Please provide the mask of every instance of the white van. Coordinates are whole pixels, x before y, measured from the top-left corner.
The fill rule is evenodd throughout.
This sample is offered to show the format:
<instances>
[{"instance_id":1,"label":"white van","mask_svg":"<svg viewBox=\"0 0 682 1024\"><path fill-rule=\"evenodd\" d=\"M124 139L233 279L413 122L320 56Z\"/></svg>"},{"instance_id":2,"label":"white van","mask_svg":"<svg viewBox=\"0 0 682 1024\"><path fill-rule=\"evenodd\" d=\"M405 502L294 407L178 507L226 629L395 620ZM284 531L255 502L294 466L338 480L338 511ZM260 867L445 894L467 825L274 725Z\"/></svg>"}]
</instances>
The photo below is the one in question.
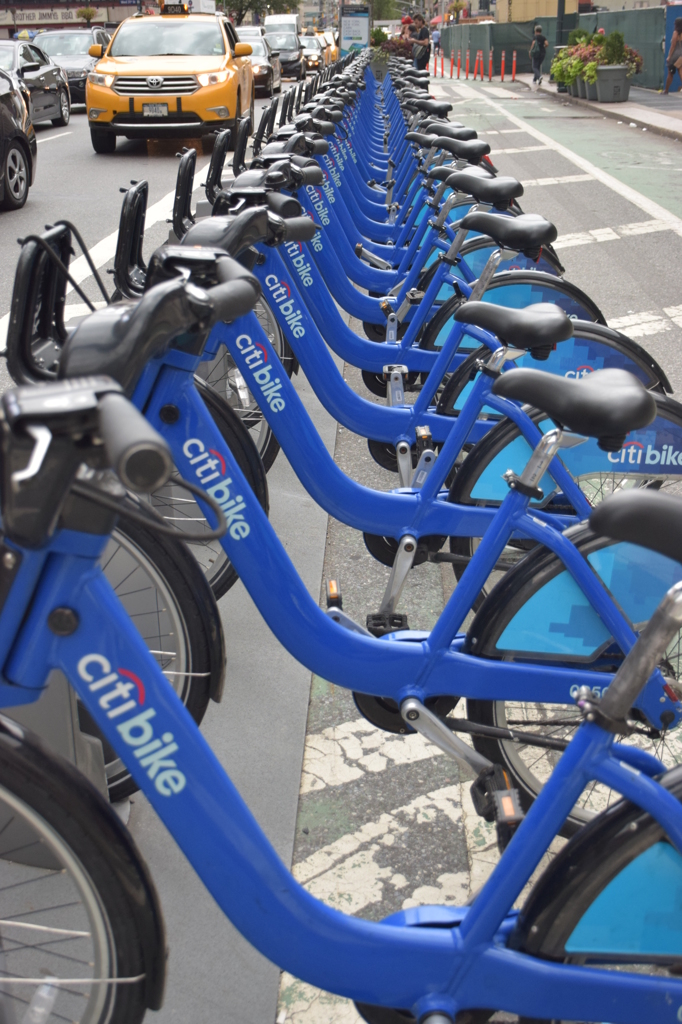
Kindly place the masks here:
<instances>
[{"instance_id":1,"label":"white van","mask_svg":"<svg viewBox=\"0 0 682 1024\"><path fill-rule=\"evenodd\" d=\"M266 33L275 31L280 32L286 31L291 32L297 36L301 33L300 22L300 17L298 13L291 14L269 15L264 18L264 25Z\"/></svg>"}]
</instances>

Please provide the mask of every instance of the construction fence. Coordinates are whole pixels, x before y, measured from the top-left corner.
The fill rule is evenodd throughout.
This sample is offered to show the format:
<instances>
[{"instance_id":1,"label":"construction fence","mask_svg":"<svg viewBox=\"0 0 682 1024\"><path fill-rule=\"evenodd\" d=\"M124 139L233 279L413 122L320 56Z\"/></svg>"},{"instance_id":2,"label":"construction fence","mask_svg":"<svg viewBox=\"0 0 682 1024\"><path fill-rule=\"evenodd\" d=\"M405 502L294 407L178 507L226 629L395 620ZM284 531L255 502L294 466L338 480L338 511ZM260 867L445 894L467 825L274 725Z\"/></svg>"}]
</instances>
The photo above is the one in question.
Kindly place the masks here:
<instances>
[{"instance_id":1,"label":"construction fence","mask_svg":"<svg viewBox=\"0 0 682 1024\"><path fill-rule=\"evenodd\" d=\"M442 47L447 57L454 50L455 61L459 50L462 55L462 68L464 68L466 51L470 50L472 71L477 50L483 50L487 77L489 52L492 48L494 75L500 75L502 51L506 53L506 73L510 73L513 51L517 52L517 73L532 71L529 53L536 22L540 24L548 43L548 52L544 69L548 73L555 46L559 45L556 36L556 16L520 22L509 22L473 24L462 23L444 28L442 32ZM594 32L602 27L607 34L614 30L622 31L626 43L640 51L644 61L643 72L633 80L633 84L646 88L662 89L665 73L666 6L625 11L616 11L582 15L568 14L564 17L562 43L566 43L569 31L578 27Z\"/></svg>"}]
</instances>

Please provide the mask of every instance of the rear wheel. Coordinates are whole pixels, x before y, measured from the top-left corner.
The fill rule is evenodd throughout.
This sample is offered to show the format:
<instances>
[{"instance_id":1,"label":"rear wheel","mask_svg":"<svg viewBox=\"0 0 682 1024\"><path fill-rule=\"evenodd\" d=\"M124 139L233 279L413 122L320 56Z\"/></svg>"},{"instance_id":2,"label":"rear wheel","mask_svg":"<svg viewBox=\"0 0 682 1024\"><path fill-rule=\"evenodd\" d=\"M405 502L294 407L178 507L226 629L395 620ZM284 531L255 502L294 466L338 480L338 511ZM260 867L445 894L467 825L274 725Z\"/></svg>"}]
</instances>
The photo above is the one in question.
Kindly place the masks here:
<instances>
[{"instance_id":1,"label":"rear wheel","mask_svg":"<svg viewBox=\"0 0 682 1024\"><path fill-rule=\"evenodd\" d=\"M116 136L111 132L104 130L90 127L92 147L96 153L105 155L114 153L116 148Z\"/></svg>"},{"instance_id":2,"label":"rear wheel","mask_svg":"<svg viewBox=\"0 0 682 1024\"><path fill-rule=\"evenodd\" d=\"M69 97L65 89L59 91L59 116L51 120L54 127L63 127L67 126L70 120L71 106Z\"/></svg>"},{"instance_id":3,"label":"rear wheel","mask_svg":"<svg viewBox=\"0 0 682 1024\"><path fill-rule=\"evenodd\" d=\"M27 157L21 145L17 142L12 142L9 147L5 158L4 171L4 196L0 204L0 208L6 210L16 210L23 207L28 196L29 186L29 174Z\"/></svg>"}]
</instances>

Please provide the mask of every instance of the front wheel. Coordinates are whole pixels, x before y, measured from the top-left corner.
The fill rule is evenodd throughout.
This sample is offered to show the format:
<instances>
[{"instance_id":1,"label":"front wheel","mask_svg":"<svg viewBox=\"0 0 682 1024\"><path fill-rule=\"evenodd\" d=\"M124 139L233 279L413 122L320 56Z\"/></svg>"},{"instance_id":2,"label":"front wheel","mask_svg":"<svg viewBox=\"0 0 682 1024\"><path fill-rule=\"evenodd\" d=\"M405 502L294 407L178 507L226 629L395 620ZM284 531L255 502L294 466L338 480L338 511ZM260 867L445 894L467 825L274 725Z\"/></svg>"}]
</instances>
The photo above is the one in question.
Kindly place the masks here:
<instances>
[{"instance_id":1,"label":"front wheel","mask_svg":"<svg viewBox=\"0 0 682 1024\"><path fill-rule=\"evenodd\" d=\"M70 120L71 106L69 97L65 89L59 91L59 108L60 112L58 117L51 120L54 127L64 127L68 125Z\"/></svg>"},{"instance_id":2,"label":"front wheel","mask_svg":"<svg viewBox=\"0 0 682 1024\"><path fill-rule=\"evenodd\" d=\"M3 985L0 997L0 1017L3 1021L28 1020L54 1024L60 1021L78 1021L84 1024L141 1024L147 1007L159 1008L163 983L164 942L163 925L153 884L131 839L105 801L71 764L48 753L35 736L0 716L0 885L4 896L0 931ZM37 986L28 979L45 979Z\"/></svg>"},{"instance_id":3,"label":"front wheel","mask_svg":"<svg viewBox=\"0 0 682 1024\"><path fill-rule=\"evenodd\" d=\"M28 196L29 186L29 174L26 154L19 143L13 142L9 147L5 158L4 171L4 196L0 204L0 208L7 210L16 210L23 207Z\"/></svg>"},{"instance_id":4,"label":"front wheel","mask_svg":"<svg viewBox=\"0 0 682 1024\"><path fill-rule=\"evenodd\" d=\"M112 133L105 130L93 128L91 127L90 131L92 144L93 148L96 153L105 155L114 153L116 148L116 136Z\"/></svg>"}]
</instances>

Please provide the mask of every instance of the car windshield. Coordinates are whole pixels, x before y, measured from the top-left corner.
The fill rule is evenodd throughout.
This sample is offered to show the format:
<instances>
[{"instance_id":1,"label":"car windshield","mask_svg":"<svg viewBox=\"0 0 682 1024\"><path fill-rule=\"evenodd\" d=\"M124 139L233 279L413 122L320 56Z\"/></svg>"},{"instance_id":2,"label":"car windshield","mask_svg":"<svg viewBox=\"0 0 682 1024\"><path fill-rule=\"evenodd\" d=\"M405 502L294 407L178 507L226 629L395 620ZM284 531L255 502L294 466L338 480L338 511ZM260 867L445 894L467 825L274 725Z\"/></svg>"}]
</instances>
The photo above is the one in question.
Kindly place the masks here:
<instances>
[{"instance_id":1,"label":"car windshield","mask_svg":"<svg viewBox=\"0 0 682 1024\"><path fill-rule=\"evenodd\" d=\"M73 33L61 32L50 34L41 34L38 40L40 47L47 55L54 56L87 55L90 47L94 44L90 33Z\"/></svg>"},{"instance_id":2,"label":"car windshield","mask_svg":"<svg viewBox=\"0 0 682 1024\"><path fill-rule=\"evenodd\" d=\"M316 49L320 50L321 48L320 44L317 38L313 36L301 36L300 40L303 47L309 49Z\"/></svg>"},{"instance_id":3,"label":"car windshield","mask_svg":"<svg viewBox=\"0 0 682 1024\"><path fill-rule=\"evenodd\" d=\"M260 56L267 56L267 51L265 46L261 39L257 38L252 38L248 41L252 48L252 54Z\"/></svg>"},{"instance_id":4,"label":"car windshield","mask_svg":"<svg viewBox=\"0 0 682 1024\"><path fill-rule=\"evenodd\" d=\"M324 36L329 46L334 46L334 38L332 33L325 33Z\"/></svg>"},{"instance_id":5,"label":"car windshield","mask_svg":"<svg viewBox=\"0 0 682 1024\"><path fill-rule=\"evenodd\" d=\"M215 23L203 22L182 18L181 20L153 21L136 20L125 23L120 27L113 41L110 52L111 57L176 55L199 56L221 55L225 53L224 40L219 26Z\"/></svg>"},{"instance_id":6,"label":"car windshield","mask_svg":"<svg viewBox=\"0 0 682 1024\"><path fill-rule=\"evenodd\" d=\"M286 33L282 34L268 33L268 41L273 48L280 51L297 50L299 46L295 35Z\"/></svg>"},{"instance_id":7,"label":"car windshield","mask_svg":"<svg viewBox=\"0 0 682 1024\"><path fill-rule=\"evenodd\" d=\"M14 46L4 46L0 45L0 69L5 70L12 70L14 61Z\"/></svg>"}]
</instances>

